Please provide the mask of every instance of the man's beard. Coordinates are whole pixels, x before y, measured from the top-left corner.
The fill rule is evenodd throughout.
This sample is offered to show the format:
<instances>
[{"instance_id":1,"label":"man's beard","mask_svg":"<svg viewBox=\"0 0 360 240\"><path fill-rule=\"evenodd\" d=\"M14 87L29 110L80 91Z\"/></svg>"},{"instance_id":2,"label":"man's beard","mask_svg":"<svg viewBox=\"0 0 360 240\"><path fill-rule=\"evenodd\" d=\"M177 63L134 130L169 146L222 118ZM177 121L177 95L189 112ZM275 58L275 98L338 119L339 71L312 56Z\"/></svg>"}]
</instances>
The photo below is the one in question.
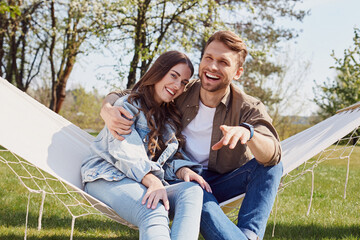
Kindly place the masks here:
<instances>
[{"instance_id":1,"label":"man's beard","mask_svg":"<svg viewBox=\"0 0 360 240\"><path fill-rule=\"evenodd\" d=\"M201 77L200 81L201 79L201 85L203 89L209 92L215 92L222 89L227 88L229 84L230 83L226 82L219 80L217 80L222 82L214 85L210 84L208 84L204 83L204 82Z\"/></svg>"}]
</instances>

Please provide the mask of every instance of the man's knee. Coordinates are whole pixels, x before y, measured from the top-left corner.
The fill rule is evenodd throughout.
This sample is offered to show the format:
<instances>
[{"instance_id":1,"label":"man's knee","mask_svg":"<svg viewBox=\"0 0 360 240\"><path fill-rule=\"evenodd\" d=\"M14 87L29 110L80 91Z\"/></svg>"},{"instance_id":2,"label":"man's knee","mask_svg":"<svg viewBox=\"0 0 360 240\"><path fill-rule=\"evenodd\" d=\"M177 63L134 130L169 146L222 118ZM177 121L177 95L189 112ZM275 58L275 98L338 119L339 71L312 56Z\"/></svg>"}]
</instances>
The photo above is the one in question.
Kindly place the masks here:
<instances>
[{"instance_id":1,"label":"man's knee","mask_svg":"<svg viewBox=\"0 0 360 240\"><path fill-rule=\"evenodd\" d=\"M276 165L270 167L269 173L270 177L274 178L275 181L280 181L281 178L283 173L283 166L282 162L281 162Z\"/></svg>"},{"instance_id":2,"label":"man's knee","mask_svg":"<svg viewBox=\"0 0 360 240\"><path fill-rule=\"evenodd\" d=\"M266 167L260 164L259 163L260 167L257 168L257 175L261 176L263 179L264 177L270 180L278 181L281 179L283 172L283 166L282 162L280 162L277 164L272 166L268 166Z\"/></svg>"},{"instance_id":3,"label":"man's knee","mask_svg":"<svg viewBox=\"0 0 360 240\"><path fill-rule=\"evenodd\" d=\"M218 206L219 204L217 200L213 194L208 192L205 190L203 190L203 212L208 212L214 209L214 207Z\"/></svg>"}]
</instances>

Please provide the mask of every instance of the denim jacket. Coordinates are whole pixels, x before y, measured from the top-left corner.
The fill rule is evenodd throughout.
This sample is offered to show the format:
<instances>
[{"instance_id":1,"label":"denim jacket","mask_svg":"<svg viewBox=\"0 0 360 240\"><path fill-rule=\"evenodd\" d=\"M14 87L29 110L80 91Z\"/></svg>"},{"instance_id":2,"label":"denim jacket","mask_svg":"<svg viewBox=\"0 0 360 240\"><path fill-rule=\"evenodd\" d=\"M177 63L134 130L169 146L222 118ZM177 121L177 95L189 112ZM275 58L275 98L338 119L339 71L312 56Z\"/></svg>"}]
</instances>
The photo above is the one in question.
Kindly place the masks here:
<instances>
[{"instance_id":1,"label":"denim jacket","mask_svg":"<svg viewBox=\"0 0 360 240\"><path fill-rule=\"evenodd\" d=\"M105 126L95 139L91 145L91 154L83 161L81 169L82 179L83 184L102 178L108 181L119 181L126 177L130 178L140 183L146 174L150 172L158 177L165 184L165 180L176 180L177 178L175 174L178 169L185 166L190 168L197 173L201 173L201 165L193 162L186 156L184 152L180 149L184 159L174 159L174 155L178 150L179 143L175 136L175 132L170 125L166 125L166 130L163 136L164 140L167 144L166 148L162 153L156 162L151 161L148 149L148 139L147 135L150 131L147 125L147 121L143 112L138 110L137 105L128 103L128 96L124 96L116 101L115 106L122 106L134 116L134 123L131 128L131 133L122 137L126 138L122 141L115 139L106 126Z\"/></svg>"}]
</instances>

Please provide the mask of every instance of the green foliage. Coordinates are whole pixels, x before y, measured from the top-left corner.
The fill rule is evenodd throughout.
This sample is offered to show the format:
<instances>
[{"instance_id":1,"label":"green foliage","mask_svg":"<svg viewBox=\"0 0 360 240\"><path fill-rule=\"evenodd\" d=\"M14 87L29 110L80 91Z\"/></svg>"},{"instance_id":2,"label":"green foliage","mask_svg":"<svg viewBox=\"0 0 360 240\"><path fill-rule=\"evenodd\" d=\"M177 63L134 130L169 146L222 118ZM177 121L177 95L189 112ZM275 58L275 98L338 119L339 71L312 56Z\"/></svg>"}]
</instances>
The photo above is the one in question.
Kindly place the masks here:
<instances>
[{"instance_id":1,"label":"green foliage","mask_svg":"<svg viewBox=\"0 0 360 240\"><path fill-rule=\"evenodd\" d=\"M124 47L120 53L116 51L116 55L120 60L120 66L127 66L119 69L119 75L124 76L124 73L128 73L128 78L120 81L127 81L127 88L131 87L146 71L157 54L169 49L178 49L188 52L195 64L200 61L194 57L199 58L207 40L215 31L227 29L238 33L246 42L250 51L250 55L245 67L245 74L241 79L245 89L249 94L257 96L262 100L270 104L278 103L280 99L272 93L270 89L261 87L262 79L282 72L282 66L271 61L270 52L274 52L281 41L286 41L297 36L297 32L293 29L287 29L277 24L276 19L292 19L301 21L308 13L303 10L296 10L295 5L301 0L247 1L229 1L207 0L179 1L162 1L134 0L129 2L133 7L128 9L127 14L119 13L126 18L123 25L119 26L116 43L122 42ZM132 57L131 63L121 61ZM131 40L131 44L125 40Z\"/></svg>"},{"instance_id":2,"label":"green foliage","mask_svg":"<svg viewBox=\"0 0 360 240\"><path fill-rule=\"evenodd\" d=\"M117 69L122 81L127 81L127 87L131 87L146 71L158 54L170 49L190 52L190 57L198 59L208 37L216 31L224 29L233 30L245 39L250 49L250 56L246 64L246 70L242 79L245 90L250 94L255 95L268 104L278 103L280 98L270 90L261 86L262 79L282 71L282 67L270 61L272 51L276 50L278 43L297 36L293 29L285 29L276 23L276 19L286 18L301 21L307 13L302 10L296 10L295 5L302 0L245 1L193 0L189 1L149 0L106 0L102 1L92 0L38 1L27 0L15 2L20 6L12 6L9 1L1 1L0 10L0 74L23 91L27 91L34 79L41 78L51 79L51 86L48 90L51 100L49 107L57 112L61 109L67 83L80 54L89 54L105 46L120 60ZM122 78L127 75L127 79Z\"/></svg>"},{"instance_id":3,"label":"green foliage","mask_svg":"<svg viewBox=\"0 0 360 240\"><path fill-rule=\"evenodd\" d=\"M47 90L51 99L48 105L51 109L57 112L61 109L65 94L66 85L79 55L89 53L96 50L92 43L97 42L113 28L108 27L120 23L117 19L113 17L112 11L116 11L123 6L120 1L117 5L112 5L112 1L82 0L48 1L35 1L31 0L15 1L18 6L12 6L14 1L1 1L0 10L0 75L23 91L27 91L36 78L50 79L51 86Z\"/></svg>"},{"instance_id":4,"label":"green foliage","mask_svg":"<svg viewBox=\"0 0 360 240\"><path fill-rule=\"evenodd\" d=\"M336 69L338 73L337 77L333 80L328 80L328 82L323 82L323 84L318 84L314 90L315 96L314 102L320 107L319 115L325 118L335 114L339 110L360 101L360 29L355 27L354 31L353 46L344 50L344 54L343 58L336 58L333 51L332 56L335 60L335 64L332 68Z\"/></svg>"},{"instance_id":5,"label":"green foliage","mask_svg":"<svg viewBox=\"0 0 360 240\"><path fill-rule=\"evenodd\" d=\"M67 92L67 96L64 103L63 107L59 114L61 115L76 125L83 129L90 129L99 132L103 128L104 124L100 116L99 112L101 107L103 96L100 96L96 90L93 90L93 92L86 92L82 86L78 88Z\"/></svg>"},{"instance_id":6,"label":"green foliage","mask_svg":"<svg viewBox=\"0 0 360 240\"><path fill-rule=\"evenodd\" d=\"M10 17L14 19L16 16L20 16L21 14L21 10L20 12L19 6L13 5L9 5L5 2L1 1L3 2L0 2L0 14L5 14L6 12L10 13Z\"/></svg>"}]
</instances>

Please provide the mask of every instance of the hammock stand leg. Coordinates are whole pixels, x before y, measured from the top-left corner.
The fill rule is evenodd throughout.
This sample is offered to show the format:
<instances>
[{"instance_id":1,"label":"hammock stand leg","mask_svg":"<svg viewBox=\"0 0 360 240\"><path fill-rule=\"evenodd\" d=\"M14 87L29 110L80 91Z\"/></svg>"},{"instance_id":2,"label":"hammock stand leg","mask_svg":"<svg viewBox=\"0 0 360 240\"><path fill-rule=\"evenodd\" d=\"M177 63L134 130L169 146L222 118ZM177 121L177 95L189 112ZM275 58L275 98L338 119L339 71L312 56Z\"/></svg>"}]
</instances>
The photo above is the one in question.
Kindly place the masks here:
<instances>
[{"instance_id":1,"label":"hammock stand leg","mask_svg":"<svg viewBox=\"0 0 360 240\"><path fill-rule=\"evenodd\" d=\"M310 201L308 206L308 210L307 211L306 216L309 216L310 211L313 198L314 188L314 172L312 168L311 172L312 176L312 183L311 192Z\"/></svg>"},{"instance_id":2,"label":"hammock stand leg","mask_svg":"<svg viewBox=\"0 0 360 240\"><path fill-rule=\"evenodd\" d=\"M28 200L27 207L26 216L25 227L24 240L26 240L27 236L27 231L28 221L29 209L31 192L29 192L28 195Z\"/></svg>"},{"instance_id":3,"label":"hammock stand leg","mask_svg":"<svg viewBox=\"0 0 360 240\"><path fill-rule=\"evenodd\" d=\"M346 193L348 181L349 176L350 162L350 157L348 157L347 165L347 169L345 182L344 191L343 199L346 199Z\"/></svg>"},{"instance_id":4,"label":"hammock stand leg","mask_svg":"<svg viewBox=\"0 0 360 240\"><path fill-rule=\"evenodd\" d=\"M279 197L277 194L275 201L275 208L274 215L274 219L273 223L274 223L272 231L272 237L274 237L276 222L277 213L278 209L278 201Z\"/></svg>"},{"instance_id":5,"label":"hammock stand leg","mask_svg":"<svg viewBox=\"0 0 360 240\"><path fill-rule=\"evenodd\" d=\"M277 213L278 209L279 193L279 189L280 189L283 183L284 177L280 179L282 180L281 181L279 185L278 190L275 201L275 205L274 218L274 223L272 233L272 237L274 237L276 222Z\"/></svg>"},{"instance_id":6,"label":"hammock stand leg","mask_svg":"<svg viewBox=\"0 0 360 240\"><path fill-rule=\"evenodd\" d=\"M70 240L73 240L73 235L75 223L76 217L73 216L72 219L71 229Z\"/></svg>"},{"instance_id":7,"label":"hammock stand leg","mask_svg":"<svg viewBox=\"0 0 360 240\"><path fill-rule=\"evenodd\" d=\"M42 219L43 211L44 203L46 195L46 192L44 191L42 191L42 199L39 212L38 223L38 231L40 231L42 226Z\"/></svg>"}]
</instances>

